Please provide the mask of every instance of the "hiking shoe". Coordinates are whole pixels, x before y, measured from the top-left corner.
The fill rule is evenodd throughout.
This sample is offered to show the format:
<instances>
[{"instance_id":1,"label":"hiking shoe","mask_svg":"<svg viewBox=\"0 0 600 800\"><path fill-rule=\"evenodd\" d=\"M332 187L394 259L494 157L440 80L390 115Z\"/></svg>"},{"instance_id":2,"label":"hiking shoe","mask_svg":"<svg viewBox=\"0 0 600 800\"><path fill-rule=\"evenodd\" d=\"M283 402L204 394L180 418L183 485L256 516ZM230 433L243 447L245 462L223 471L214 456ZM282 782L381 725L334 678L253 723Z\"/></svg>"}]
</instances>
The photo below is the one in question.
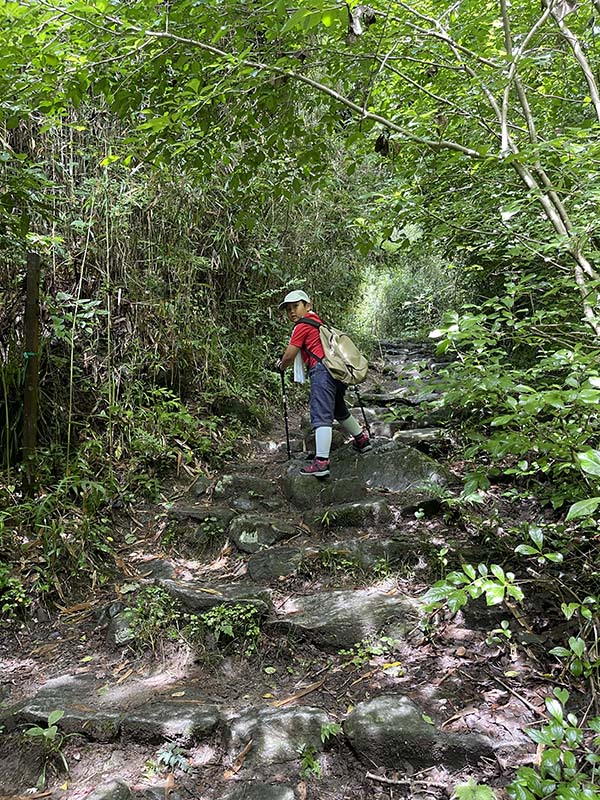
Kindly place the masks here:
<instances>
[{"instance_id":1,"label":"hiking shoe","mask_svg":"<svg viewBox=\"0 0 600 800\"><path fill-rule=\"evenodd\" d=\"M330 475L329 463L330 463L328 459L323 459L315 457L315 458L311 464L301 469L300 474L302 475L318 477L326 477Z\"/></svg>"},{"instance_id":2,"label":"hiking shoe","mask_svg":"<svg viewBox=\"0 0 600 800\"><path fill-rule=\"evenodd\" d=\"M372 448L369 435L367 431L363 431L363 432L354 438L353 446L354 450L360 453L364 453L370 451Z\"/></svg>"}]
</instances>

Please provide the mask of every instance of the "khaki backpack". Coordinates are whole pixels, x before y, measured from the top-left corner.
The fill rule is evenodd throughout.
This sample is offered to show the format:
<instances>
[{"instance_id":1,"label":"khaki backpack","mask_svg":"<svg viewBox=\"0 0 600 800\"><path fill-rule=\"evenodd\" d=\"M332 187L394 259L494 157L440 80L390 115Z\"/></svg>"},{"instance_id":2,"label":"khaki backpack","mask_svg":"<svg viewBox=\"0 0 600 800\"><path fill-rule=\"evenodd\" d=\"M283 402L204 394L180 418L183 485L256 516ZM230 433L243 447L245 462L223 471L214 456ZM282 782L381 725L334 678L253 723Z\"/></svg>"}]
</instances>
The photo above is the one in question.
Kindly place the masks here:
<instances>
[{"instance_id":1,"label":"khaki backpack","mask_svg":"<svg viewBox=\"0 0 600 800\"><path fill-rule=\"evenodd\" d=\"M324 353L324 357L320 358L305 347L302 348L313 358L321 362L335 379L345 384L354 386L364 381L367 375L368 367L367 359L362 355L349 336L341 331L323 323L318 322L310 318L303 317L295 325L306 324L319 329L320 340Z\"/></svg>"}]
</instances>

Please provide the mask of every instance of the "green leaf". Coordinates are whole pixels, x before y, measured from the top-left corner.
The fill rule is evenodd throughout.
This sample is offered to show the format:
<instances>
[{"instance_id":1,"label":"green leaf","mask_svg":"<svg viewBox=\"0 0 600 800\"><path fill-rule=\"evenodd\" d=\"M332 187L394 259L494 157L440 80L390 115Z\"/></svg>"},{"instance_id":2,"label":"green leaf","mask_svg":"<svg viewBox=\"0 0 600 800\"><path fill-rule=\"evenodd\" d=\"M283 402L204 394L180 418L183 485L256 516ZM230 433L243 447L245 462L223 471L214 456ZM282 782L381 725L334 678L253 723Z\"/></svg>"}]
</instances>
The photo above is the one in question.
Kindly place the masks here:
<instances>
[{"instance_id":1,"label":"green leaf","mask_svg":"<svg viewBox=\"0 0 600 800\"><path fill-rule=\"evenodd\" d=\"M555 765L559 763L561 758L561 751L557 748L548 748L543 752L542 757L542 763L545 768L550 767Z\"/></svg>"},{"instance_id":2,"label":"green leaf","mask_svg":"<svg viewBox=\"0 0 600 800\"><path fill-rule=\"evenodd\" d=\"M549 653L558 657L562 658L571 657L571 651L566 648L559 646L549 649Z\"/></svg>"},{"instance_id":3,"label":"green leaf","mask_svg":"<svg viewBox=\"0 0 600 800\"><path fill-rule=\"evenodd\" d=\"M25 736L36 737L43 737L45 734L45 730L38 726L33 726L35 727L30 728L25 731Z\"/></svg>"},{"instance_id":4,"label":"green leaf","mask_svg":"<svg viewBox=\"0 0 600 800\"><path fill-rule=\"evenodd\" d=\"M589 516L593 514L600 504L600 497L597 496L573 503L570 508L565 521L569 521L576 518Z\"/></svg>"},{"instance_id":5,"label":"green leaf","mask_svg":"<svg viewBox=\"0 0 600 800\"><path fill-rule=\"evenodd\" d=\"M561 703L557 700L550 698L546 698L545 704L548 712L555 719L561 723L563 719L563 708Z\"/></svg>"},{"instance_id":6,"label":"green leaf","mask_svg":"<svg viewBox=\"0 0 600 800\"><path fill-rule=\"evenodd\" d=\"M526 732L527 734L534 742L547 745L551 745L554 743L551 735L544 729L542 730L528 729Z\"/></svg>"},{"instance_id":7,"label":"green leaf","mask_svg":"<svg viewBox=\"0 0 600 800\"><path fill-rule=\"evenodd\" d=\"M515 415L511 414L507 414L494 418L491 423L491 427L496 427L505 425L515 419Z\"/></svg>"},{"instance_id":8,"label":"green leaf","mask_svg":"<svg viewBox=\"0 0 600 800\"><path fill-rule=\"evenodd\" d=\"M502 603L504 599L505 593L504 586L496 584L492 584L486 588L485 593L486 599L486 603L488 606L495 605Z\"/></svg>"},{"instance_id":9,"label":"green leaf","mask_svg":"<svg viewBox=\"0 0 600 800\"><path fill-rule=\"evenodd\" d=\"M529 555L538 555L539 551L531 546L529 545L521 544L515 548L515 552L520 554Z\"/></svg>"},{"instance_id":10,"label":"green leaf","mask_svg":"<svg viewBox=\"0 0 600 800\"><path fill-rule=\"evenodd\" d=\"M600 451L596 450L588 450L590 451L581 452L576 454L581 466L582 470L588 474L596 476L600 476Z\"/></svg>"},{"instance_id":11,"label":"green leaf","mask_svg":"<svg viewBox=\"0 0 600 800\"><path fill-rule=\"evenodd\" d=\"M528 531L530 537L539 550L541 550L543 545L544 537L542 530L538 526L530 525Z\"/></svg>"},{"instance_id":12,"label":"green leaf","mask_svg":"<svg viewBox=\"0 0 600 800\"><path fill-rule=\"evenodd\" d=\"M58 709L51 712L48 717L48 726L53 726L63 717L65 712Z\"/></svg>"},{"instance_id":13,"label":"green leaf","mask_svg":"<svg viewBox=\"0 0 600 800\"><path fill-rule=\"evenodd\" d=\"M580 604L574 602L569 604L563 603L561 605L561 610L567 620L571 619L575 612L580 606Z\"/></svg>"},{"instance_id":14,"label":"green leaf","mask_svg":"<svg viewBox=\"0 0 600 800\"><path fill-rule=\"evenodd\" d=\"M495 800L496 796L492 789L484 785L476 784L472 778L466 783L455 785L452 797L458 800Z\"/></svg>"},{"instance_id":15,"label":"green leaf","mask_svg":"<svg viewBox=\"0 0 600 800\"><path fill-rule=\"evenodd\" d=\"M595 717L591 719L590 719L588 723L588 726L594 731L598 733L600 733L600 717Z\"/></svg>"},{"instance_id":16,"label":"green leaf","mask_svg":"<svg viewBox=\"0 0 600 800\"><path fill-rule=\"evenodd\" d=\"M570 637L568 641L569 641L569 645L573 653L580 658L582 657L586 648L585 641L578 637Z\"/></svg>"},{"instance_id":17,"label":"green leaf","mask_svg":"<svg viewBox=\"0 0 600 800\"><path fill-rule=\"evenodd\" d=\"M555 687L553 691L555 697L565 706L570 696L568 690L559 687Z\"/></svg>"},{"instance_id":18,"label":"green leaf","mask_svg":"<svg viewBox=\"0 0 600 800\"><path fill-rule=\"evenodd\" d=\"M457 611L465 605L467 601L467 596L464 590L455 590L448 598L448 605L449 609L453 612Z\"/></svg>"}]
</instances>

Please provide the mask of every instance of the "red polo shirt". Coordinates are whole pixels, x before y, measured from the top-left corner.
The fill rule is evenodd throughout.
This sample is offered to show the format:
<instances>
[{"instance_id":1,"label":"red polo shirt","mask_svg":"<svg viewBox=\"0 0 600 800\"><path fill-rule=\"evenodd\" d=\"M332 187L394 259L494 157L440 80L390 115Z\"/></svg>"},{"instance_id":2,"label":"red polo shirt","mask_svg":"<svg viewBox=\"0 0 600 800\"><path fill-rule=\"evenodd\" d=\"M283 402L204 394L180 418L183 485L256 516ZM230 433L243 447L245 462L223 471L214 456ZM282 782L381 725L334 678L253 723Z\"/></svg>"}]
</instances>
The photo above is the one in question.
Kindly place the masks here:
<instances>
[{"instance_id":1,"label":"red polo shirt","mask_svg":"<svg viewBox=\"0 0 600 800\"><path fill-rule=\"evenodd\" d=\"M305 347L310 351L320 358L324 358L324 353L320 339L319 329L309 324L302 324L301 322L296 324L291 335L290 344L301 348L302 358L304 362L308 365L309 369L317 362L302 348ZM315 312L309 311L306 316L318 322L323 322Z\"/></svg>"}]
</instances>

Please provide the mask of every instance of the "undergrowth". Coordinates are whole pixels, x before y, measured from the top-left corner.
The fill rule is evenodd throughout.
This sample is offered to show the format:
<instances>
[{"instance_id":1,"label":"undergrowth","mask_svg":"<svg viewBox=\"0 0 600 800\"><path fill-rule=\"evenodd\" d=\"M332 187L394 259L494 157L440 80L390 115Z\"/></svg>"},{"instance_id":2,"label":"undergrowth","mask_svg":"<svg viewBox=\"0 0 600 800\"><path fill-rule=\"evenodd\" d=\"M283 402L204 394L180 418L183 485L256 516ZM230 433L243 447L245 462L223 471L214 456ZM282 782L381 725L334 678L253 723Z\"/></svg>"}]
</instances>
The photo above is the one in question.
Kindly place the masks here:
<instances>
[{"instance_id":1,"label":"undergrowth","mask_svg":"<svg viewBox=\"0 0 600 800\"><path fill-rule=\"evenodd\" d=\"M236 651L248 658L257 653L261 635L261 614L258 608L248 603L218 604L200 613L191 613L182 609L179 603L165 590L158 586L144 586L138 590L135 602L127 609L126 614L132 635L130 646L138 652L154 651L166 641L183 641L194 647L201 647L205 649L224 649Z\"/></svg>"},{"instance_id":2,"label":"undergrowth","mask_svg":"<svg viewBox=\"0 0 600 800\"><path fill-rule=\"evenodd\" d=\"M462 495L442 501L455 522L461 521L490 553L487 563L464 564L444 574L424 595L434 622L442 609L452 614L479 598L489 606L505 606L530 624L532 633L543 633L543 659L554 691L546 700L547 720L527 733L540 747L539 765L519 768L507 791L514 800L554 797L570 800L597 797L600 790L597 777L599 733L600 639L598 625L600 586L595 546L599 528L597 509L600 505L600 373L597 347L584 345L579 322L571 319L568 304L554 303L551 310L537 298L561 291L556 281L552 287L542 278L522 276L506 285L504 294L447 316L431 336L439 341L437 352L452 360L428 378L427 388L437 388L441 397L428 407L452 428L461 448L456 454L465 473ZM490 634L489 641L500 648L515 642L515 630L510 618ZM526 520L511 525L507 520L521 516L520 509L526 509ZM577 702L583 690L590 702ZM488 788L482 797L495 797Z\"/></svg>"}]
</instances>

